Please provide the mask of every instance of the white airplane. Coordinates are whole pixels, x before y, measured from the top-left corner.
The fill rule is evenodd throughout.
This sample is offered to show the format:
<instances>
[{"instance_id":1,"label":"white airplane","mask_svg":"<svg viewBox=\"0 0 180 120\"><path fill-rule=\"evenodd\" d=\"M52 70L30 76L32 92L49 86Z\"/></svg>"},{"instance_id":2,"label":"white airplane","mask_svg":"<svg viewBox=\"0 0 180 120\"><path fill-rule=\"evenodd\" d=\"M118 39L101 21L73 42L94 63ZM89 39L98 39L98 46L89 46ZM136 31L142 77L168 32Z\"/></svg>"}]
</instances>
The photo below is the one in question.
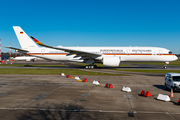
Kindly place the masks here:
<instances>
[{"instance_id":1,"label":"white airplane","mask_svg":"<svg viewBox=\"0 0 180 120\"><path fill-rule=\"evenodd\" d=\"M28 56L19 56L12 59L15 61L31 61L35 62L37 58L38 57Z\"/></svg>"},{"instance_id":2,"label":"white airplane","mask_svg":"<svg viewBox=\"0 0 180 120\"><path fill-rule=\"evenodd\" d=\"M146 62L165 62L165 64L164 68L166 68L166 63L167 65L170 61L174 61L178 59L175 54L174 54L169 50L164 48L156 47L64 47L60 46L54 47L47 45L44 44L38 41L38 40L31 36L31 38L18 26L13 26L13 28L20 43L22 49L15 48L11 47L6 47L8 48L15 49L19 51L20 52L24 52L28 55L42 58L54 61L63 61L78 62L90 64L85 67L87 68L91 68L98 67L93 63L101 63L105 66L115 67L119 67L121 61L132 61L137 62L141 61ZM42 46L43 47L39 47L31 40L33 39L38 45Z\"/></svg>"}]
</instances>

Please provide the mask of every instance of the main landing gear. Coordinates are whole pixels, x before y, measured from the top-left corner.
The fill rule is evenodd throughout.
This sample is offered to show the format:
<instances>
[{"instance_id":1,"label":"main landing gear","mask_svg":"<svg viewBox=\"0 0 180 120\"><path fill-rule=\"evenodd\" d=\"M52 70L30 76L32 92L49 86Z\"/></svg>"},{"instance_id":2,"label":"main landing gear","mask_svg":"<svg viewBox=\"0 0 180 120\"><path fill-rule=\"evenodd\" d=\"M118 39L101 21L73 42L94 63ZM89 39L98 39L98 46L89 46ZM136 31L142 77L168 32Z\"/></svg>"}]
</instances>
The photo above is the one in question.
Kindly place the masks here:
<instances>
[{"instance_id":1,"label":"main landing gear","mask_svg":"<svg viewBox=\"0 0 180 120\"><path fill-rule=\"evenodd\" d=\"M84 68L88 69L92 69L97 68L97 65L86 65L86 67Z\"/></svg>"}]
</instances>

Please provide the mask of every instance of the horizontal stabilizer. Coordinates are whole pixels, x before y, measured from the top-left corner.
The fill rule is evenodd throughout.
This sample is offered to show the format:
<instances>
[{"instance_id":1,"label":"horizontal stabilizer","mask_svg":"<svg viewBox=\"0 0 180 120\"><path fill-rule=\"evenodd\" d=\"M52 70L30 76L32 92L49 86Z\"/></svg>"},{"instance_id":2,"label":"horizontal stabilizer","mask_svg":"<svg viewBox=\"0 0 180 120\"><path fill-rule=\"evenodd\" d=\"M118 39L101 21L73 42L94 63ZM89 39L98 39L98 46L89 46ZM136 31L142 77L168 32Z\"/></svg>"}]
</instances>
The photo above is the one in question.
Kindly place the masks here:
<instances>
[{"instance_id":1,"label":"horizontal stabilizer","mask_svg":"<svg viewBox=\"0 0 180 120\"><path fill-rule=\"evenodd\" d=\"M8 47L4 46L6 48L15 49L13 50L18 50L18 52L29 52L29 51L17 48L12 47Z\"/></svg>"}]
</instances>

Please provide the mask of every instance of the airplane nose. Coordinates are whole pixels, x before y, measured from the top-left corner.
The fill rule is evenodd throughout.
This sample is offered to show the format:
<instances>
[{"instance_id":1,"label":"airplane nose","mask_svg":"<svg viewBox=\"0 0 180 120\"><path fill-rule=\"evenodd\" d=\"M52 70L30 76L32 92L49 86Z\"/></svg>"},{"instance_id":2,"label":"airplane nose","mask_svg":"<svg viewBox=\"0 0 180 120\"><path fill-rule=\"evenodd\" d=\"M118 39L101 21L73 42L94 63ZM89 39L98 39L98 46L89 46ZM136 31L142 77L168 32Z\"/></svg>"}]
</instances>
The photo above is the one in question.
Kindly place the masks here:
<instances>
[{"instance_id":1,"label":"airplane nose","mask_svg":"<svg viewBox=\"0 0 180 120\"><path fill-rule=\"evenodd\" d=\"M176 60L179 58L175 55L174 58Z\"/></svg>"}]
</instances>

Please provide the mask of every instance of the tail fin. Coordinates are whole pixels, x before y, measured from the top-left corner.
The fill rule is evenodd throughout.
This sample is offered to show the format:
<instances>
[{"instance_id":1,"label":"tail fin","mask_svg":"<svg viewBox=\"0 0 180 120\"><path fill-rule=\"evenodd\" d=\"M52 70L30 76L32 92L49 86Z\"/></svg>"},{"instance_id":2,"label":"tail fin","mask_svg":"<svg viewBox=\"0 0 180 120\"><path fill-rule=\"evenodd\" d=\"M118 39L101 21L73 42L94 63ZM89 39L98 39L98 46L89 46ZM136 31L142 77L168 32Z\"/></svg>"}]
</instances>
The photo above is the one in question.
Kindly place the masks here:
<instances>
[{"instance_id":1,"label":"tail fin","mask_svg":"<svg viewBox=\"0 0 180 120\"><path fill-rule=\"evenodd\" d=\"M35 41L31 41L33 40L25 33L21 27L17 26L13 26L13 28L15 32L20 44L22 49L29 50L31 50L32 48L39 47L33 42Z\"/></svg>"}]
</instances>

